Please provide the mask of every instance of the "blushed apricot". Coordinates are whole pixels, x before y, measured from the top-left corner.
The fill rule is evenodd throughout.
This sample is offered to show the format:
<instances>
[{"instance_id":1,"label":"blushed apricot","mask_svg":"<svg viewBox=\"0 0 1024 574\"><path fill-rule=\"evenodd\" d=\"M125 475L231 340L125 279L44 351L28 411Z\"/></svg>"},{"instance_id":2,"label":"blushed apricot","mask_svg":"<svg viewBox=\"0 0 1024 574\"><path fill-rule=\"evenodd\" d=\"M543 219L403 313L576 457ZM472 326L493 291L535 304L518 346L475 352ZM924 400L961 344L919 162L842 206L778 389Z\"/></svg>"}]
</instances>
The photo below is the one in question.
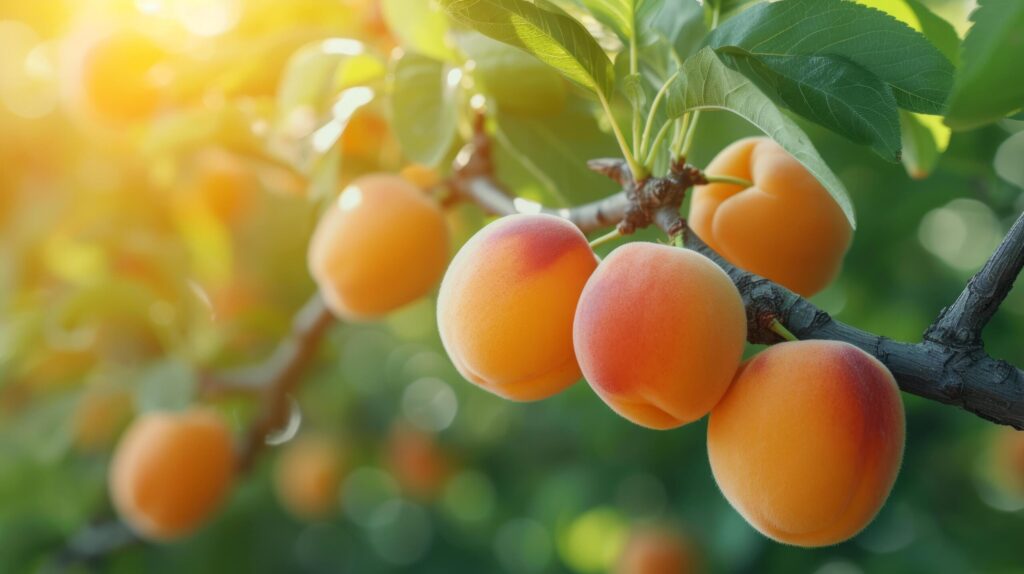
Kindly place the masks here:
<instances>
[{"instance_id":1,"label":"blushed apricot","mask_svg":"<svg viewBox=\"0 0 1024 574\"><path fill-rule=\"evenodd\" d=\"M584 235L569 222L551 215L532 214L507 216L490 223L470 239L454 258L442 282L437 311L439 329L445 349L460 373L471 382L504 398L521 401L540 400L562 391L580 378L580 371L573 348L572 337L573 319L580 293L598 262Z\"/></svg>"},{"instance_id":2,"label":"blushed apricot","mask_svg":"<svg viewBox=\"0 0 1024 574\"><path fill-rule=\"evenodd\" d=\"M332 442L322 437L310 435L298 438L286 448L277 462L275 477L275 486L278 497L287 510L297 517L309 519L322 517L330 514L336 507L343 470L343 465L340 453Z\"/></svg>"},{"instance_id":3,"label":"blushed apricot","mask_svg":"<svg viewBox=\"0 0 1024 574\"><path fill-rule=\"evenodd\" d=\"M616 566L615 574L694 574L700 570L693 549L685 537L680 533L668 528L649 526L637 529L631 534Z\"/></svg>"},{"instance_id":4,"label":"blushed apricot","mask_svg":"<svg viewBox=\"0 0 1024 574\"><path fill-rule=\"evenodd\" d=\"M751 181L754 185L746 189L736 184L716 183L695 188L688 222L693 231L718 253L737 266L772 280L804 296L809 296L822 290L838 273L851 240L852 230L840 207L810 172L777 144L767 137L741 139L723 150L707 167L706 174L737 177Z\"/></svg>"},{"instance_id":5,"label":"blushed apricot","mask_svg":"<svg viewBox=\"0 0 1024 574\"><path fill-rule=\"evenodd\" d=\"M745 363L726 396L712 412L708 430L709 457L715 479L726 498L756 529L778 542L807 547L836 544L854 536L870 522L883 505L897 477L904 445L904 416L901 398L894 378L880 361L848 343L829 341L799 341L775 345Z\"/></svg>"},{"instance_id":6,"label":"blushed apricot","mask_svg":"<svg viewBox=\"0 0 1024 574\"><path fill-rule=\"evenodd\" d=\"M210 517L226 496L234 475L235 461L229 428L219 415L210 410L197 409L180 413L158 412L141 415L128 429L117 447L109 472L109 487L112 501L122 519L140 536L157 541L170 541L188 535Z\"/></svg>"},{"instance_id":7,"label":"blushed apricot","mask_svg":"<svg viewBox=\"0 0 1024 574\"><path fill-rule=\"evenodd\" d=\"M375 174L359 178L350 184L322 217L310 244L308 259L310 271L330 309L341 318L354 321L378 318L427 294L440 279L448 259L449 237L445 218L440 208L413 185L397 175Z\"/></svg>"},{"instance_id":8,"label":"blushed apricot","mask_svg":"<svg viewBox=\"0 0 1024 574\"><path fill-rule=\"evenodd\" d=\"M602 262L583 290L575 316L574 333L575 348L584 376L600 397L617 413L639 425L655 429L674 428L703 417L723 397L740 363L746 339L746 312L738 291L726 273L708 258L694 251L639 241L618 247Z\"/></svg>"}]
</instances>

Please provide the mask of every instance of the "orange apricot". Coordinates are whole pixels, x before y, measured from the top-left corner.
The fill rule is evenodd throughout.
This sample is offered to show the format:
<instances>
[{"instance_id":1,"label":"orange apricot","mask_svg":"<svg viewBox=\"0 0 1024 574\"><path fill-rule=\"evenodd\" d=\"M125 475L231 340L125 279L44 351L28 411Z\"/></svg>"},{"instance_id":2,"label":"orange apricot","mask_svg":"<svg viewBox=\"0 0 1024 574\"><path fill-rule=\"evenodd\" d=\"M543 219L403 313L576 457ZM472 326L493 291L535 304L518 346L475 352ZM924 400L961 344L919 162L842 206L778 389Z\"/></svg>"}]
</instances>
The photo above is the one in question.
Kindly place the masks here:
<instances>
[{"instance_id":1,"label":"orange apricot","mask_svg":"<svg viewBox=\"0 0 1024 574\"><path fill-rule=\"evenodd\" d=\"M699 571L697 559L691 546L686 538L680 533L666 527L645 527L636 529L630 536L615 568L615 574L692 574Z\"/></svg>"},{"instance_id":2,"label":"orange apricot","mask_svg":"<svg viewBox=\"0 0 1024 574\"><path fill-rule=\"evenodd\" d=\"M798 341L775 345L745 363L726 396L711 413L708 431L708 451L714 477L726 498L752 526L767 536L782 543L808 547L836 544L854 536L872 520L884 503L897 477L904 445L904 414L899 390L892 375L881 362L849 343L829 341Z\"/></svg>"},{"instance_id":3,"label":"orange apricot","mask_svg":"<svg viewBox=\"0 0 1024 574\"><path fill-rule=\"evenodd\" d=\"M256 178L237 157L223 150L209 149L197 155L196 160L195 171L188 190L193 199L202 203L216 216L222 221L229 222L238 221L251 205L259 189L259 184Z\"/></svg>"},{"instance_id":4,"label":"orange apricot","mask_svg":"<svg viewBox=\"0 0 1024 574\"><path fill-rule=\"evenodd\" d=\"M435 435L416 430L400 423L392 429L387 445L387 466L406 493L419 500L432 500L443 489L453 471L453 463L437 442Z\"/></svg>"},{"instance_id":5,"label":"orange apricot","mask_svg":"<svg viewBox=\"0 0 1024 574\"><path fill-rule=\"evenodd\" d=\"M153 70L167 55L164 49L150 37L132 30L119 30L96 39L85 49L78 80L83 98L88 109L100 118L115 121L128 121L144 119L156 111L160 103L160 88L153 76Z\"/></svg>"},{"instance_id":6,"label":"orange apricot","mask_svg":"<svg viewBox=\"0 0 1024 574\"><path fill-rule=\"evenodd\" d=\"M746 313L740 294L726 273L708 258L690 250L649 243L637 242L618 247L602 262L583 290L575 316L574 333L575 348L584 376L600 397L617 413L639 425L655 429L671 429L704 417L725 393L741 361L746 338Z\"/></svg>"},{"instance_id":7,"label":"orange apricot","mask_svg":"<svg viewBox=\"0 0 1024 574\"><path fill-rule=\"evenodd\" d=\"M440 175L437 170L430 167L419 164L409 164L400 171L401 176L423 190L429 190L439 186L442 182Z\"/></svg>"},{"instance_id":8,"label":"orange apricot","mask_svg":"<svg viewBox=\"0 0 1024 574\"><path fill-rule=\"evenodd\" d=\"M820 291L837 275L851 240L852 230L840 207L810 172L776 143L764 136L737 141L722 151L707 167L706 173L741 178L754 183L748 188L729 183L715 183L695 188L688 222L693 231L718 253L737 266L772 280L804 296L809 296Z\"/></svg>"},{"instance_id":9,"label":"orange apricot","mask_svg":"<svg viewBox=\"0 0 1024 574\"><path fill-rule=\"evenodd\" d=\"M571 223L550 214L509 215L487 225L467 242L453 260L442 282L437 309L438 324L443 344L454 365L466 379L499 396L516 401L539 400L556 394L576 382L581 375L572 344L572 323L579 297L587 280L597 266L597 259L584 235Z\"/></svg>"},{"instance_id":10,"label":"orange apricot","mask_svg":"<svg viewBox=\"0 0 1024 574\"><path fill-rule=\"evenodd\" d=\"M277 462L275 477L275 489L280 500L287 510L298 518L313 519L329 515L336 507L343 470L342 458L334 444L326 438L311 435L298 438L288 445Z\"/></svg>"},{"instance_id":11,"label":"orange apricot","mask_svg":"<svg viewBox=\"0 0 1024 574\"><path fill-rule=\"evenodd\" d=\"M410 183L397 175L375 174L359 178L350 184L322 217L310 243L308 259L310 270L328 307L340 318L354 321L376 319L427 294L442 277L449 253L449 235L445 218L439 206Z\"/></svg>"},{"instance_id":12,"label":"orange apricot","mask_svg":"<svg viewBox=\"0 0 1024 574\"><path fill-rule=\"evenodd\" d=\"M109 471L109 488L113 503L122 519L140 536L154 541L171 541L186 536L208 519L226 496L234 476L235 462L230 431L223 419L211 410L195 409L182 413L156 412L143 415L133 422L118 445Z\"/></svg>"}]
</instances>

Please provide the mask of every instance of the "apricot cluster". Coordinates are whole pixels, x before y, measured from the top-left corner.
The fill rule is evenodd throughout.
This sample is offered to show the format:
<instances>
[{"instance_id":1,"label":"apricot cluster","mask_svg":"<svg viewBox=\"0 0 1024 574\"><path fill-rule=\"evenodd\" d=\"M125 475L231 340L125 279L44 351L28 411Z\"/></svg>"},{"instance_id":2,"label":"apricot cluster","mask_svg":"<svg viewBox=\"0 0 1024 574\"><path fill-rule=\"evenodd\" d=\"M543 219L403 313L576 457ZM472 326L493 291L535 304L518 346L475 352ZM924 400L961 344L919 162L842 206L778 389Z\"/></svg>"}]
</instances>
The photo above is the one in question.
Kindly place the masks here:
<instances>
[{"instance_id":1,"label":"apricot cluster","mask_svg":"<svg viewBox=\"0 0 1024 574\"><path fill-rule=\"evenodd\" d=\"M441 278L448 259L449 235L444 215L439 206L408 180L392 174L374 174L361 177L348 185L322 217L311 240L308 255L309 268L327 305L339 317L353 322L376 319L425 295Z\"/></svg>"},{"instance_id":2,"label":"apricot cluster","mask_svg":"<svg viewBox=\"0 0 1024 574\"><path fill-rule=\"evenodd\" d=\"M131 424L116 449L109 472L109 485L112 501L121 518L140 536L154 541L172 541L190 534L210 517L226 496L235 474L235 458L229 428L219 415L209 410L196 409L181 413L157 412L142 415Z\"/></svg>"}]
</instances>

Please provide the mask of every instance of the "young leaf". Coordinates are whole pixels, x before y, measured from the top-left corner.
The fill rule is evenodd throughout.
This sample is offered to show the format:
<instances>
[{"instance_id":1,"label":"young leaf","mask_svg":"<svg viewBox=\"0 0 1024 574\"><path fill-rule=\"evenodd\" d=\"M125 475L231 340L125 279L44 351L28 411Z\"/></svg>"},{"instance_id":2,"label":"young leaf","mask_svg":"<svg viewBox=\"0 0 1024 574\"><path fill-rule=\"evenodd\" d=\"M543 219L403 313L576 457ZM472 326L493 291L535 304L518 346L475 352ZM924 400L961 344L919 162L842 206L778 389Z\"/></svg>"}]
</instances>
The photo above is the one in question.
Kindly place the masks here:
<instances>
[{"instance_id":1,"label":"young leaf","mask_svg":"<svg viewBox=\"0 0 1024 574\"><path fill-rule=\"evenodd\" d=\"M639 5L644 4L646 0L577 0L586 8L600 21L613 30L626 43L636 38L636 16ZM647 0L647 3L660 3L661 0Z\"/></svg>"},{"instance_id":2,"label":"young leaf","mask_svg":"<svg viewBox=\"0 0 1024 574\"><path fill-rule=\"evenodd\" d=\"M476 32L467 30L456 35L458 45L469 60L474 62L472 75L478 82L477 86L504 111L525 115L554 115L564 109L569 96L569 84L559 73L533 56L519 49L497 41Z\"/></svg>"},{"instance_id":3,"label":"young leaf","mask_svg":"<svg viewBox=\"0 0 1024 574\"><path fill-rule=\"evenodd\" d=\"M851 224L856 225L852 203L843 184L828 167L804 132L791 120L759 89L748 78L726 66L711 48L704 48L684 64L683 73L679 75L669 88L668 113L670 117L677 117L694 110L727 110L742 117L763 131L806 167L822 184L842 209Z\"/></svg>"},{"instance_id":4,"label":"young leaf","mask_svg":"<svg viewBox=\"0 0 1024 574\"><path fill-rule=\"evenodd\" d=\"M454 142L457 126L457 107L455 103L462 71L428 57L413 53L405 53L395 64L391 94L392 124L399 142L405 154L414 161L429 166L438 165Z\"/></svg>"},{"instance_id":5,"label":"young leaf","mask_svg":"<svg viewBox=\"0 0 1024 574\"><path fill-rule=\"evenodd\" d=\"M453 52L447 41L448 21L435 3L430 0L381 0L381 9L389 29L394 33L404 49L422 54L438 60L447 61L452 60Z\"/></svg>"},{"instance_id":6,"label":"young leaf","mask_svg":"<svg viewBox=\"0 0 1024 574\"><path fill-rule=\"evenodd\" d=\"M1024 52L1024 3L1019 0L980 0L978 8L972 13L973 26L969 31L963 44L962 63L949 102L948 125L958 129L974 127L997 120L1024 107L1024 76L1021 72Z\"/></svg>"},{"instance_id":7,"label":"young leaf","mask_svg":"<svg viewBox=\"0 0 1024 574\"><path fill-rule=\"evenodd\" d=\"M439 0L443 7L454 19L490 37L530 52L574 81L610 100L614 89L614 71L610 60L601 47L581 24L563 12L543 9L536 4L525 0Z\"/></svg>"},{"instance_id":8,"label":"young leaf","mask_svg":"<svg viewBox=\"0 0 1024 574\"><path fill-rule=\"evenodd\" d=\"M953 66L924 36L888 14L856 3L843 0L784 0L777 2L757 5L728 20L709 36L708 44L717 49L727 46L743 48L755 57L790 55L816 56L821 55L840 56L855 63L878 77L890 87L900 107L920 113L941 114L944 110L944 105L952 83Z\"/></svg>"},{"instance_id":9,"label":"young leaf","mask_svg":"<svg viewBox=\"0 0 1024 574\"><path fill-rule=\"evenodd\" d=\"M940 157L947 147L950 137L950 129L942 124L942 117L916 114L901 110L900 115L903 149L902 161L909 175L916 179L924 179L932 172Z\"/></svg>"},{"instance_id":10,"label":"young leaf","mask_svg":"<svg viewBox=\"0 0 1024 574\"><path fill-rule=\"evenodd\" d=\"M898 108L891 90L880 79L856 64L838 56L768 55L756 56L740 48L728 46L718 50L722 60L752 79L765 93L775 96L787 108L857 143L871 146L883 157L891 161L899 161L901 147Z\"/></svg>"}]
</instances>

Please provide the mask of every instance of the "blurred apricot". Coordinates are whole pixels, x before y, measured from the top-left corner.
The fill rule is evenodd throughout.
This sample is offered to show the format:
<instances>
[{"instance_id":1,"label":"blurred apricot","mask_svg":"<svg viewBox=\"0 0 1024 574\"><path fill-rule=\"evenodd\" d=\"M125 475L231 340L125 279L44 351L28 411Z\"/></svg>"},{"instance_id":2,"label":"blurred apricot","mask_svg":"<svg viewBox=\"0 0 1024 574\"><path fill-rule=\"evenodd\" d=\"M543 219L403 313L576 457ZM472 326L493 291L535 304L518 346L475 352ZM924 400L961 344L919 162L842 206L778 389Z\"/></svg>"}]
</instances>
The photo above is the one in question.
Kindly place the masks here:
<instances>
[{"instance_id":1,"label":"blurred apricot","mask_svg":"<svg viewBox=\"0 0 1024 574\"><path fill-rule=\"evenodd\" d=\"M695 574L700 571L695 553L688 540L681 533L667 527L654 526L636 528L629 537L614 571L615 574Z\"/></svg>"},{"instance_id":2,"label":"blurred apricot","mask_svg":"<svg viewBox=\"0 0 1024 574\"><path fill-rule=\"evenodd\" d=\"M851 344L833 341L801 341L776 344L745 363L722 402L712 411L708 428L708 451L714 478L727 499L751 525L775 541L798 546L812 547L836 544L855 536L875 517L889 495L900 467L904 445L904 414L900 392L892 375L881 362Z\"/></svg>"},{"instance_id":3,"label":"blurred apricot","mask_svg":"<svg viewBox=\"0 0 1024 574\"><path fill-rule=\"evenodd\" d=\"M275 489L279 499L288 511L298 518L307 519L321 518L330 514L336 509L343 470L342 458L335 444L326 437L307 435L296 439L286 446L277 463L275 475Z\"/></svg>"},{"instance_id":4,"label":"blurred apricot","mask_svg":"<svg viewBox=\"0 0 1024 574\"><path fill-rule=\"evenodd\" d=\"M72 441L79 450L89 452L103 449L112 444L117 435L128 422L134 410L134 397L126 388L108 386L88 389L83 394L75 408L72 421Z\"/></svg>"},{"instance_id":5,"label":"blurred apricot","mask_svg":"<svg viewBox=\"0 0 1024 574\"><path fill-rule=\"evenodd\" d=\"M221 221L232 223L238 221L252 205L260 191L259 182L254 175L239 158L226 151L218 149L207 149L197 155L191 179L187 185L187 196L204 204Z\"/></svg>"},{"instance_id":6,"label":"blurred apricot","mask_svg":"<svg viewBox=\"0 0 1024 574\"><path fill-rule=\"evenodd\" d=\"M994 478L999 486L1005 489L1008 493L1018 497L1024 497L1024 432L1008 427L1001 427L994 435L991 452Z\"/></svg>"},{"instance_id":7,"label":"blurred apricot","mask_svg":"<svg viewBox=\"0 0 1024 574\"><path fill-rule=\"evenodd\" d=\"M839 205L808 170L774 141L762 136L737 141L722 151L706 168L707 174L737 177L754 183L748 188L729 183L715 183L695 188L688 222L697 235L718 253L737 266L772 280L804 296L810 296L822 290L837 275L851 240L852 230Z\"/></svg>"},{"instance_id":8,"label":"blurred apricot","mask_svg":"<svg viewBox=\"0 0 1024 574\"><path fill-rule=\"evenodd\" d=\"M584 376L595 391L613 410L636 424L656 429L674 428L704 417L726 392L740 364L746 340L746 312L740 294L728 275L707 257L690 250L639 241L616 248L598 267L581 294L573 328L575 350Z\"/></svg>"},{"instance_id":9,"label":"blurred apricot","mask_svg":"<svg viewBox=\"0 0 1024 574\"><path fill-rule=\"evenodd\" d=\"M399 175L415 185L422 190L428 191L440 185L442 181L440 174L433 168L418 164L409 164L400 171Z\"/></svg>"},{"instance_id":10,"label":"blurred apricot","mask_svg":"<svg viewBox=\"0 0 1024 574\"><path fill-rule=\"evenodd\" d=\"M449 255L449 235L444 214L437 204L400 176L388 174L372 174L353 181L323 215L310 242L308 258L309 269L330 309L341 318L354 321L376 319L427 294L441 278Z\"/></svg>"},{"instance_id":11,"label":"blurred apricot","mask_svg":"<svg viewBox=\"0 0 1024 574\"><path fill-rule=\"evenodd\" d=\"M516 401L540 400L560 392L579 380L581 373L573 347L573 318L583 287L597 266L597 260L585 236L572 223L551 215L509 215L490 223L470 239L454 258L442 282L437 308L437 319L443 344L452 362L466 379L499 396Z\"/></svg>"},{"instance_id":12,"label":"blurred apricot","mask_svg":"<svg viewBox=\"0 0 1024 574\"><path fill-rule=\"evenodd\" d=\"M382 150L390 139L390 127L387 120L372 110L361 109L354 114L345 128L341 136L341 152L344 157L352 157L374 162L378 161Z\"/></svg>"},{"instance_id":13,"label":"blurred apricot","mask_svg":"<svg viewBox=\"0 0 1024 574\"><path fill-rule=\"evenodd\" d=\"M212 410L194 409L184 412L155 412L142 415L132 423L122 438L115 452L109 471L109 488L113 503L122 519L140 536L155 541L171 541L188 535L208 520L227 495L235 473L235 458L230 430L221 416Z\"/></svg>"},{"instance_id":14,"label":"blurred apricot","mask_svg":"<svg viewBox=\"0 0 1024 574\"><path fill-rule=\"evenodd\" d=\"M120 29L93 39L84 47L76 82L86 109L100 119L116 122L134 121L148 118L157 111L161 103L160 87L154 75L154 68L167 57L166 51L151 37L131 29Z\"/></svg>"},{"instance_id":15,"label":"blurred apricot","mask_svg":"<svg viewBox=\"0 0 1024 574\"><path fill-rule=\"evenodd\" d=\"M453 463L438 444L435 436L402 424L397 424L393 428L388 439L386 456L387 466L406 493L415 498L429 500L437 496L443 488L453 472Z\"/></svg>"}]
</instances>

